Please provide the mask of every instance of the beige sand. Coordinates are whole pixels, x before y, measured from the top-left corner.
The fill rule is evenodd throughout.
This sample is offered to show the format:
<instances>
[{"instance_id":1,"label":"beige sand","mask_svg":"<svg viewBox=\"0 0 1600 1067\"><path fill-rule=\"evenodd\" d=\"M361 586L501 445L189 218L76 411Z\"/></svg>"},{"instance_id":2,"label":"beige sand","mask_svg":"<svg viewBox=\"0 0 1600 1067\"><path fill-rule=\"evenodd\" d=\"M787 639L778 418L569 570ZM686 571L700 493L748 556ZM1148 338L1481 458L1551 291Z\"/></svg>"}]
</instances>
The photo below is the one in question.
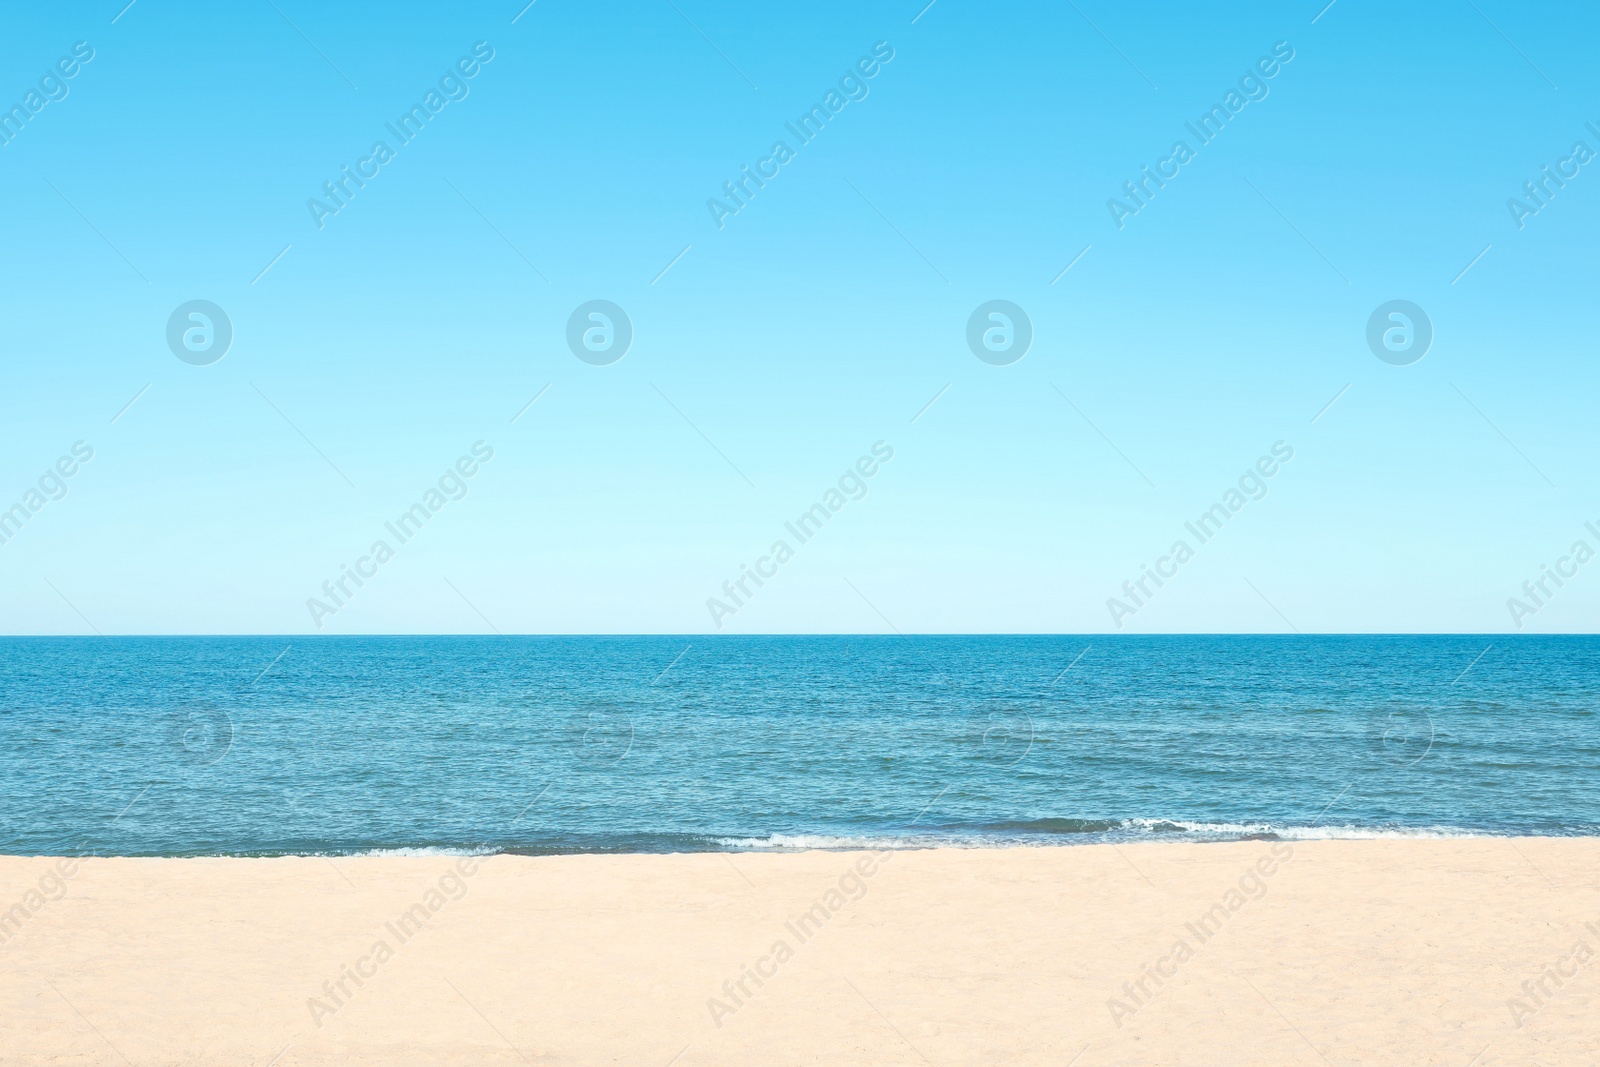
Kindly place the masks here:
<instances>
[{"instance_id":1,"label":"beige sand","mask_svg":"<svg viewBox=\"0 0 1600 1067\"><path fill-rule=\"evenodd\" d=\"M65 879L43 858L0 858L0 908L11 908L0 937L0 1063L169 1065L438 1064L830 1064L1273 1065L1438 1065L1600 1064L1600 906L1600 840L1483 839L1299 843L1263 843L901 852L712 855L485 859L462 875L451 857L242 860L85 860Z\"/></svg>"}]
</instances>

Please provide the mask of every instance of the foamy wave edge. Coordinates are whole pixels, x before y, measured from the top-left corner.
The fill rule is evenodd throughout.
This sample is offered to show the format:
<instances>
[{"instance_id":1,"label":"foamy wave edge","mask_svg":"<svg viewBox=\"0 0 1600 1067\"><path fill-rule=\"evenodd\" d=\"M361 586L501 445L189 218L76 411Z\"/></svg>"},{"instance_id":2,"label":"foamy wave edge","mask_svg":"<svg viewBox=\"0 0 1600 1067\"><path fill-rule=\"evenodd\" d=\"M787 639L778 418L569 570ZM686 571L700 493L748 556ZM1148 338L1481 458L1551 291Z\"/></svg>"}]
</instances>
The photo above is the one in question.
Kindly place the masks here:
<instances>
[{"instance_id":1,"label":"foamy wave edge","mask_svg":"<svg viewBox=\"0 0 1600 1067\"><path fill-rule=\"evenodd\" d=\"M382 847L339 853L318 853L314 855L348 858L383 857L392 858L421 857L486 857L500 854L504 849L491 846L469 847L439 846L423 846L421 847Z\"/></svg>"},{"instance_id":2,"label":"foamy wave edge","mask_svg":"<svg viewBox=\"0 0 1600 1067\"><path fill-rule=\"evenodd\" d=\"M1219 842L1257 839L1308 840L1454 839L1512 836L1491 831L1447 826L1407 827L1304 826L1263 823L1203 823L1172 819L1131 819L1115 830L1072 834L963 831L938 831L908 835L854 835L774 834L763 837L717 837L708 839L713 848L736 851L899 850L942 848L1033 848L1150 841L1183 842Z\"/></svg>"}]
</instances>

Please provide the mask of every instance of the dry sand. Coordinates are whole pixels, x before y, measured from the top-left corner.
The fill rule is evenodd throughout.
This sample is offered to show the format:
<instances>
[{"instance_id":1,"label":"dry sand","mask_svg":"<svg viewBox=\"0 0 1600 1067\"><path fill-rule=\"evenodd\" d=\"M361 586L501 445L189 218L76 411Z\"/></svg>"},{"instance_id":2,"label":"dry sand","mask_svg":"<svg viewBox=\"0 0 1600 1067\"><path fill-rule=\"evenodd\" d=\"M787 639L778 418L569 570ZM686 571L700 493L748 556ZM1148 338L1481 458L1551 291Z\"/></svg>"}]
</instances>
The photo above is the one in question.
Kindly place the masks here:
<instances>
[{"instance_id":1,"label":"dry sand","mask_svg":"<svg viewBox=\"0 0 1600 1067\"><path fill-rule=\"evenodd\" d=\"M1435 1064L1447 1067L1600 1063L1600 963L1585 946L1600 948L1600 840L1474 839L1295 843L1258 842L863 853L487 858L463 876L454 857L143 860L89 858L58 883L50 859L0 857L0 908L11 908L0 946L0 1063L60 1065L548 1064L841 1064L1260 1065Z\"/></svg>"}]
</instances>

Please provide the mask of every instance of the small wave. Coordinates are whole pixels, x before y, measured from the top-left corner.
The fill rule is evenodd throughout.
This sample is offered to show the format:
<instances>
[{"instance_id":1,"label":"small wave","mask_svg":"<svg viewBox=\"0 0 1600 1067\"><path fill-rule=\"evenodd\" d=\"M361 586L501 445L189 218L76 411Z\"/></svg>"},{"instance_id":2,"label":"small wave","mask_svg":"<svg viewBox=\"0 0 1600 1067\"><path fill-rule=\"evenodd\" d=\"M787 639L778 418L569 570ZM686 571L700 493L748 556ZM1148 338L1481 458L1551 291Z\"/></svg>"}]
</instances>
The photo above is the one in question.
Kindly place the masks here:
<instances>
[{"instance_id":1,"label":"small wave","mask_svg":"<svg viewBox=\"0 0 1600 1067\"><path fill-rule=\"evenodd\" d=\"M1236 840L1248 838L1311 840L1421 839L1496 836L1488 831L1451 826L1410 827L1338 825L1301 825L1266 822L1244 823L1212 823L1181 820L1149 819L1131 819L1126 822L1130 830L1164 834L1184 834L1198 837Z\"/></svg>"},{"instance_id":2,"label":"small wave","mask_svg":"<svg viewBox=\"0 0 1600 1067\"><path fill-rule=\"evenodd\" d=\"M955 846L955 840L941 835L860 835L772 834L765 837L725 837L708 839L714 850L793 852L815 850L903 850ZM968 847L982 847L980 843Z\"/></svg>"},{"instance_id":3,"label":"small wave","mask_svg":"<svg viewBox=\"0 0 1600 1067\"><path fill-rule=\"evenodd\" d=\"M895 829L829 832L785 832L758 835L631 832L623 835L575 835L494 843L436 843L409 845L318 844L264 849L159 851L113 854L151 856L231 856L243 858L301 857L354 858L481 858L499 855L534 856L702 853L713 852L896 851L936 849L1006 849L1165 842L1214 843L1260 840L1402 840L1506 837L1523 835L1600 837L1600 825L1483 828L1448 825L1329 825L1266 821L1210 821L1141 817L1125 819L1046 818Z\"/></svg>"},{"instance_id":4,"label":"small wave","mask_svg":"<svg viewBox=\"0 0 1600 1067\"><path fill-rule=\"evenodd\" d=\"M1011 832L1055 834L1069 834L1102 833L1120 828L1125 824L1123 820L1103 819L1042 818L1029 820L1008 821L991 824L981 828L1002 833Z\"/></svg>"},{"instance_id":5,"label":"small wave","mask_svg":"<svg viewBox=\"0 0 1600 1067\"><path fill-rule=\"evenodd\" d=\"M764 836L706 838L706 844L714 850L794 852L813 850L900 850L942 848L1004 848L1148 841L1153 839L1174 842L1214 842L1260 840L1353 840L1466 838L1500 836L1493 831L1441 825L1414 827L1340 825L1306 825L1266 822L1205 822L1175 819L1140 818L1123 820L1058 819L1019 820L976 827L948 827L910 834L772 834Z\"/></svg>"},{"instance_id":6,"label":"small wave","mask_svg":"<svg viewBox=\"0 0 1600 1067\"><path fill-rule=\"evenodd\" d=\"M380 847L336 853L318 853L314 855L340 855L348 857L450 857L484 857L498 854L503 850L495 847L487 846L470 847L460 846L403 846L401 847Z\"/></svg>"}]
</instances>

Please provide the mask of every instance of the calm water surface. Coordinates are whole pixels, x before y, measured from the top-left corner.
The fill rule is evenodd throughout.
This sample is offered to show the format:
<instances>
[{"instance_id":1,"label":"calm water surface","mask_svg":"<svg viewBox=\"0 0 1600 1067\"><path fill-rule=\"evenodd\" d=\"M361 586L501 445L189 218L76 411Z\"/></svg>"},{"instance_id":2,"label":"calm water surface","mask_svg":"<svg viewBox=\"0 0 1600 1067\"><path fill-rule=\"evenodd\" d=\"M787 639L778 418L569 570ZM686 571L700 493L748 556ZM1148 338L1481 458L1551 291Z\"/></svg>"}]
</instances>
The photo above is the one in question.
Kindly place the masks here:
<instances>
[{"instance_id":1,"label":"calm water surface","mask_svg":"<svg viewBox=\"0 0 1600 1067\"><path fill-rule=\"evenodd\" d=\"M89 851L128 855L352 853L406 848L534 853L955 844L1045 844L1109 840L1453 834L1597 834L1600 824L1600 637L1481 637L497 637L0 639L0 854Z\"/></svg>"}]
</instances>

